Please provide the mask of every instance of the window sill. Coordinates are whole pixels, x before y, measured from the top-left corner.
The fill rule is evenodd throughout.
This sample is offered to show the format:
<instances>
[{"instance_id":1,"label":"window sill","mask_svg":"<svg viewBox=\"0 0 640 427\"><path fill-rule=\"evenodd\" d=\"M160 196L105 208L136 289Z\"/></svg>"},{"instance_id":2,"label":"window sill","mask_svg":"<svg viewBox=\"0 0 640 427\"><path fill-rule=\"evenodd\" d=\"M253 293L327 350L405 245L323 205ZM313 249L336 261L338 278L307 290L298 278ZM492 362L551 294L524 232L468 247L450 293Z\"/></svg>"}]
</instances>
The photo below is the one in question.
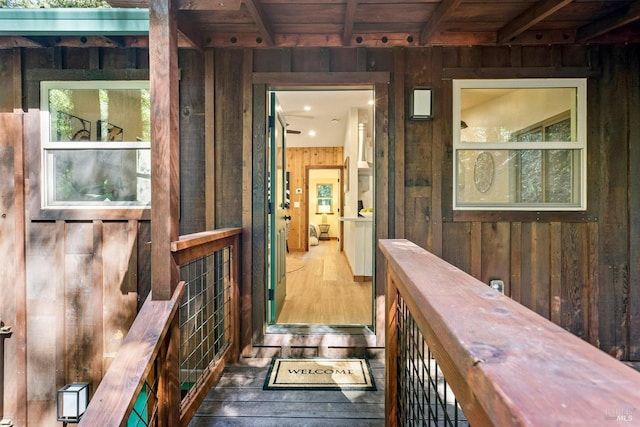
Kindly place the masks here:
<instances>
[{"instance_id":1,"label":"window sill","mask_svg":"<svg viewBox=\"0 0 640 427\"><path fill-rule=\"evenodd\" d=\"M71 208L63 208L57 209L53 208L47 209L36 209L31 217L32 220L39 221L68 220L150 220L150 215L151 209L147 207L145 208L112 208L108 209L96 208L79 208L75 209Z\"/></svg>"}]
</instances>

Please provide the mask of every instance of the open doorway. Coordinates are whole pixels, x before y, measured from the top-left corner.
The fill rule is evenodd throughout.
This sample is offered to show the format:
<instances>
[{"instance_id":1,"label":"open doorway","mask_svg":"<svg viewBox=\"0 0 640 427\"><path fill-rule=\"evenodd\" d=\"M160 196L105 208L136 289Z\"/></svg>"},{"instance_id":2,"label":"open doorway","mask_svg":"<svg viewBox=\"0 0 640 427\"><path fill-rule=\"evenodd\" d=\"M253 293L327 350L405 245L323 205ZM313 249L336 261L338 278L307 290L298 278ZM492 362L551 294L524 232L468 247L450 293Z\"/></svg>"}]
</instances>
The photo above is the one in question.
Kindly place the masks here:
<instances>
[{"instance_id":1,"label":"open doorway","mask_svg":"<svg viewBox=\"0 0 640 427\"><path fill-rule=\"evenodd\" d=\"M290 202L287 217L291 218L289 223L286 254L287 292L281 311L272 324L284 326L374 327L373 248L373 212L367 212L373 205L373 88L341 88L335 89L307 88L293 90L277 90L276 94L286 123L286 168L289 179Z\"/></svg>"}]
</instances>

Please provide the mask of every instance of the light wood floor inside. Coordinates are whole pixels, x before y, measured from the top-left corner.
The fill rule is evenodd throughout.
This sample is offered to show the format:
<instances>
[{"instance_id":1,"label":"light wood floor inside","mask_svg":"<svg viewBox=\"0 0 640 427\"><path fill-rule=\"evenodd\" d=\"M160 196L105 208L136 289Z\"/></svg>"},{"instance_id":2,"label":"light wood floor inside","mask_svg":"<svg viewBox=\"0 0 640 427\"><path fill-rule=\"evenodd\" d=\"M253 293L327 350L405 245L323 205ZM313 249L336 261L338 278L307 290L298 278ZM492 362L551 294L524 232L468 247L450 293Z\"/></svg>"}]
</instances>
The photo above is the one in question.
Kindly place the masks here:
<instances>
[{"instance_id":1,"label":"light wood floor inside","mask_svg":"<svg viewBox=\"0 0 640 427\"><path fill-rule=\"evenodd\" d=\"M372 325L373 312L372 281L355 283L344 253L338 251L338 242L334 240L322 241L316 246L311 246L309 252L292 252L287 255L287 293L285 303L276 323L281 324L338 325L342 326L355 325Z\"/></svg>"}]
</instances>

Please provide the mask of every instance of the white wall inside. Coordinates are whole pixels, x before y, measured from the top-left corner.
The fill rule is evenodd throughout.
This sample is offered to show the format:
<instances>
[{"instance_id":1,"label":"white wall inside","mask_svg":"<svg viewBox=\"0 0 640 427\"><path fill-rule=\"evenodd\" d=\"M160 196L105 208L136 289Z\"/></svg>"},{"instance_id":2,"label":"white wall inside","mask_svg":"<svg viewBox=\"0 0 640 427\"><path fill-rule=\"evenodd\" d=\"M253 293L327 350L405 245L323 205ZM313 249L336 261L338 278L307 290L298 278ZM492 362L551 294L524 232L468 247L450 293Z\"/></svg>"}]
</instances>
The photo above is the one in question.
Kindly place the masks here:
<instances>
[{"instance_id":1,"label":"white wall inside","mask_svg":"<svg viewBox=\"0 0 640 427\"><path fill-rule=\"evenodd\" d=\"M326 223L330 224L329 233L330 238L339 236L340 198L341 188L339 180L340 176L340 169L309 169L309 222L318 225L323 223L323 219L326 215ZM317 184L333 184L333 197L332 206L333 212L325 215L318 213L317 200Z\"/></svg>"}]
</instances>

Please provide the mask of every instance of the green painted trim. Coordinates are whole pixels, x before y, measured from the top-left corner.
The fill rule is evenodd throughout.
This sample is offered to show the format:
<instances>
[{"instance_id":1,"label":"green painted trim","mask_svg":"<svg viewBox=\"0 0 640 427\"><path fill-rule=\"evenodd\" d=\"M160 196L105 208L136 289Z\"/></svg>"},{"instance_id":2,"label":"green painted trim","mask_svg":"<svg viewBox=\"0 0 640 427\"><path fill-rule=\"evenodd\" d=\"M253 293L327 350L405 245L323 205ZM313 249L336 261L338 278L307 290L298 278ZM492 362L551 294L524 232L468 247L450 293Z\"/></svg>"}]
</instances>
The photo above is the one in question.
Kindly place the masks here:
<instances>
[{"instance_id":1,"label":"green painted trim","mask_svg":"<svg viewBox=\"0 0 640 427\"><path fill-rule=\"evenodd\" d=\"M92 35L103 36L148 35L149 29L149 9L106 8L100 9L77 8L45 9L16 9L2 8L0 12L0 36L88 36Z\"/></svg>"}]
</instances>

